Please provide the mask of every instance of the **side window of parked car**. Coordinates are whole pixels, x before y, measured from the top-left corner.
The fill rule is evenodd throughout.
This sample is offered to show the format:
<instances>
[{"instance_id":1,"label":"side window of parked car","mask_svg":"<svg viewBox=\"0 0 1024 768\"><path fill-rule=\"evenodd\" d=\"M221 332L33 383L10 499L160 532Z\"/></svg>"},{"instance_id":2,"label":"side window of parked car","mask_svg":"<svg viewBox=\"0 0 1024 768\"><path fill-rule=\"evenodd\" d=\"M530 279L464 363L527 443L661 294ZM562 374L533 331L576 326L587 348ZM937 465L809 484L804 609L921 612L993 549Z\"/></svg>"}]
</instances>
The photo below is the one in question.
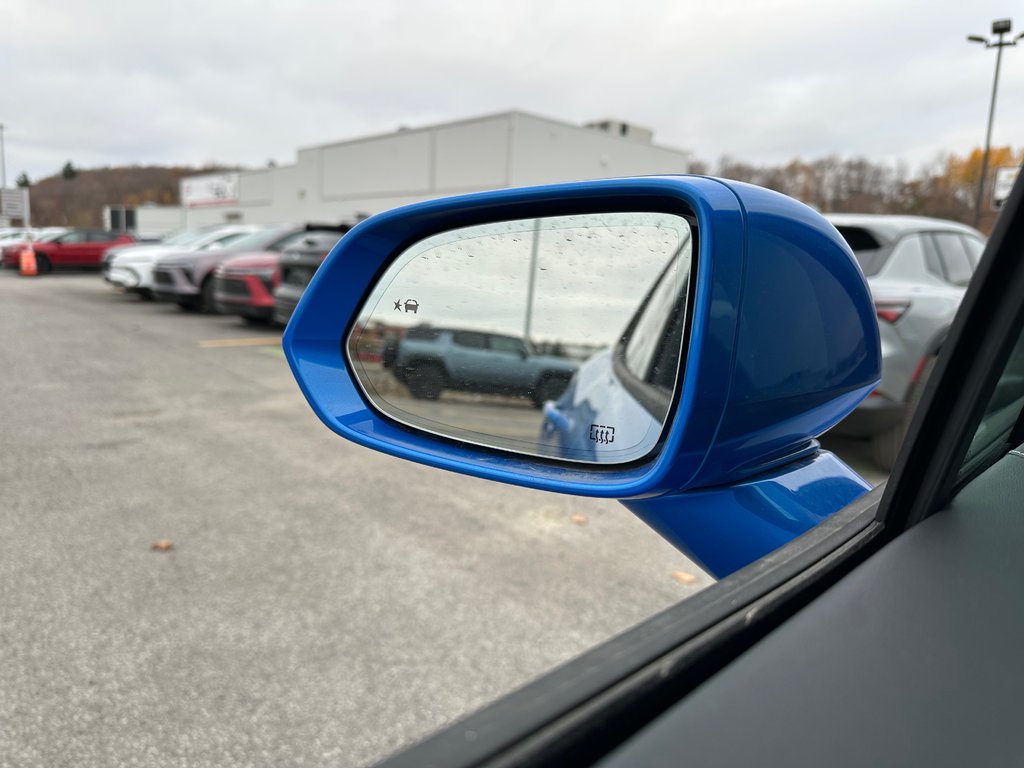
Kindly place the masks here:
<instances>
[{"instance_id":1,"label":"side window of parked car","mask_svg":"<svg viewBox=\"0 0 1024 768\"><path fill-rule=\"evenodd\" d=\"M61 244L76 244L86 241L86 232L74 231L66 234L56 240Z\"/></svg>"},{"instance_id":2,"label":"side window of parked car","mask_svg":"<svg viewBox=\"0 0 1024 768\"><path fill-rule=\"evenodd\" d=\"M284 237L271 245L268 249L269 251L280 252L293 247L301 243L303 239L307 237L309 233L305 231L293 233Z\"/></svg>"},{"instance_id":3,"label":"side window of parked car","mask_svg":"<svg viewBox=\"0 0 1024 768\"><path fill-rule=\"evenodd\" d=\"M903 237L896 244L884 270L887 277L917 281L928 273L933 273L938 279L943 279L941 269L936 260L931 248L927 248L923 236L919 234L911 234Z\"/></svg>"},{"instance_id":4,"label":"side window of parked car","mask_svg":"<svg viewBox=\"0 0 1024 768\"><path fill-rule=\"evenodd\" d=\"M964 239L958 233L948 232L936 232L931 236L937 252L945 278L949 283L959 286L967 286L973 271L973 265L964 243Z\"/></svg>"},{"instance_id":5,"label":"side window of parked car","mask_svg":"<svg viewBox=\"0 0 1024 768\"><path fill-rule=\"evenodd\" d=\"M985 246L985 242L979 238L967 235L963 235L962 240L972 266L976 267L984 251Z\"/></svg>"},{"instance_id":6,"label":"side window of parked car","mask_svg":"<svg viewBox=\"0 0 1024 768\"><path fill-rule=\"evenodd\" d=\"M526 351L522 341L516 338L499 336L491 336L490 341L491 349L500 352L515 354L520 355L525 355Z\"/></svg>"},{"instance_id":7,"label":"side window of parked car","mask_svg":"<svg viewBox=\"0 0 1024 768\"><path fill-rule=\"evenodd\" d=\"M649 297L625 340L624 360L627 368L639 380L655 386L669 394L673 388L679 357L679 349L685 313L685 291L681 290L680 282L688 279L688 274L671 267L663 275L659 283Z\"/></svg>"},{"instance_id":8,"label":"side window of parked car","mask_svg":"<svg viewBox=\"0 0 1024 768\"><path fill-rule=\"evenodd\" d=\"M409 340L432 341L436 341L440 336L440 330L426 327L412 327L406 334L405 338Z\"/></svg>"},{"instance_id":9,"label":"side window of parked car","mask_svg":"<svg viewBox=\"0 0 1024 768\"><path fill-rule=\"evenodd\" d=\"M453 333L453 342L457 345L470 348L487 349L488 343L486 334L475 332L463 331Z\"/></svg>"},{"instance_id":10,"label":"side window of parked car","mask_svg":"<svg viewBox=\"0 0 1024 768\"><path fill-rule=\"evenodd\" d=\"M836 227L852 250L862 270L866 276L876 275L882 267L885 261L881 245L876 236L864 228L844 225Z\"/></svg>"}]
</instances>

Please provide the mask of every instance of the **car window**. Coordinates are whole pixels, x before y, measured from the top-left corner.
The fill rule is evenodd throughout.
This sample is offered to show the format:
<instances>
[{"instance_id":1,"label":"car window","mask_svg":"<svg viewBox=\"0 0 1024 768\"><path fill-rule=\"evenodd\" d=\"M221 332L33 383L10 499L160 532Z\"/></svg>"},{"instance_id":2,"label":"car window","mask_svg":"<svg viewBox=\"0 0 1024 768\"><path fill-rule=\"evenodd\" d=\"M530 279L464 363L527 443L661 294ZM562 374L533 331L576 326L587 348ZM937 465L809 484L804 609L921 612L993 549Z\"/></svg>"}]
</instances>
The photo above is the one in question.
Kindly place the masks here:
<instances>
[{"instance_id":1,"label":"car window","mask_svg":"<svg viewBox=\"0 0 1024 768\"><path fill-rule=\"evenodd\" d=\"M976 237L968 235L961 236L965 250L966 250L972 266L976 268L984 251L985 245L984 241Z\"/></svg>"},{"instance_id":2,"label":"car window","mask_svg":"<svg viewBox=\"0 0 1024 768\"><path fill-rule=\"evenodd\" d=\"M222 245L227 245L229 242L231 249L243 250L262 251L267 249L284 235L280 230L272 231L259 230L254 232L238 235L231 239L223 242Z\"/></svg>"},{"instance_id":3,"label":"car window","mask_svg":"<svg viewBox=\"0 0 1024 768\"><path fill-rule=\"evenodd\" d=\"M664 272L629 331L626 339L624 361L629 371L640 380L669 391L673 388L676 369L663 353L663 340L670 335L664 332L676 314L673 310L681 298L685 301L685 284L689 277L688 265L690 252L689 247L682 247ZM678 344L675 349L675 362L678 363ZM672 380L665 384L668 377Z\"/></svg>"},{"instance_id":4,"label":"car window","mask_svg":"<svg viewBox=\"0 0 1024 768\"><path fill-rule=\"evenodd\" d=\"M189 245L197 242L208 234L204 231L196 231L186 230L171 235L161 241L161 245L176 246Z\"/></svg>"},{"instance_id":5,"label":"car window","mask_svg":"<svg viewBox=\"0 0 1024 768\"><path fill-rule=\"evenodd\" d=\"M488 347L488 343L486 334L469 331L460 331L453 334L453 342L458 345L463 347L485 349Z\"/></svg>"},{"instance_id":6,"label":"car window","mask_svg":"<svg viewBox=\"0 0 1024 768\"><path fill-rule=\"evenodd\" d=\"M937 251L946 280L953 285L962 286L967 285L973 272L973 265L968 255L963 239L959 234L950 232L937 232L932 234L932 239Z\"/></svg>"},{"instance_id":7,"label":"car window","mask_svg":"<svg viewBox=\"0 0 1024 768\"><path fill-rule=\"evenodd\" d=\"M500 352L517 354L518 355L524 355L526 351L522 341L513 337L495 336L491 336L490 341L491 349Z\"/></svg>"},{"instance_id":8,"label":"car window","mask_svg":"<svg viewBox=\"0 0 1024 768\"><path fill-rule=\"evenodd\" d=\"M883 245L873 233L862 227L842 225L836 227L852 250L857 261L865 275L869 276L878 273L885 261L884 256Z\"/></svg>"},{"instance_id":9,"label":"car window","mask_svg":"<svg viewBox=\"0 0 1024 768\"><path fill-rule=\"evenodd\" d=\"M409 340L435 341L439 338L440 332L438 329L426 327L412 327L407 332L405 338Z\"/></svg>"},{"instance_id":10,"label":"car window","mask_svg":"<svg viewBox=\"0 0 1024 768\"><path fill-rule=\"evenodd\" d=\"M910 234L901 238L895 246L885 268L886 277L910 281L918 281L930 271L926 264L926 251L924 239L920 234Z\"/></svg>"},{"instance_id":11,"label":"car window","mask_svg":"<svg viewBox=\"0 0 1024 768\"><path fill-rule=\"evenodd\" d=\"M328 251L341 239L342 233L318 232L303 232L290 247L297 249L311 251Z\"/></svg>"},{"instance_id":12,"label":"car window","mask_svg":"<svg viewBox=\"0 0 1024 768\"><path fill-rule=\"evenodd\" d=\"M235 233L227 234L202 247L205 249L213 249L222 248L239 240L251 233L237 232Z\"/></svg>"},{"instance_id":13,"label":"car window","mask_svg":"<svg viewBox=\"0 0 1024 768\"><path fill-rule=\"evenodd\" d=\"M58 238L57 241L62 244L72 244L85 242L87 238L86 232L76 231L73 232L70 232Z\"/></svg>"},{"instance_id":14,"label":"car window","mask_svg":"<svg viewBox=\"0 0 1024 768\"><path fill-rule=\"evenodd\" d=\"M292 247L301 241L309 233L302 231L292 233L282 237L271 244L267 249L271 251L279 252Z\"/></svg>"}]
</instances>

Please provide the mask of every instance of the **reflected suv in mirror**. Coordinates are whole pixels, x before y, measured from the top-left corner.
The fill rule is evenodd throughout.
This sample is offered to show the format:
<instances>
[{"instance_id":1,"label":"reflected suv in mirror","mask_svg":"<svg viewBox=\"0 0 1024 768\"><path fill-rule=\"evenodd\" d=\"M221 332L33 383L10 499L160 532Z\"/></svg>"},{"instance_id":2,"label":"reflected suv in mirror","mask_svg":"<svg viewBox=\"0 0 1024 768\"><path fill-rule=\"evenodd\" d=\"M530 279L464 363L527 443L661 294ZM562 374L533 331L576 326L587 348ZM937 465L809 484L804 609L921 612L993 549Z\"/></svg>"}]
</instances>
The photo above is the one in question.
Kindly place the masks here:
<instances>
[{"instance_id":1,"label":"reflected suv in mirror","mask_svg":"<svg viewBox=\"0 0 1024 768\"><path fill-rule=\"evenodd\" d=\"M388 342L395 350L385 349L384 360L396 379L407 386L412 397L423 399L437 399L445 389L528 398L539 408L547 401L556 399L564 392L577 366L575 362L560 356L537 354L522 338L473 330L446 329L418 326L408 330L401 340Z\"/></svg>"}]
</instances>

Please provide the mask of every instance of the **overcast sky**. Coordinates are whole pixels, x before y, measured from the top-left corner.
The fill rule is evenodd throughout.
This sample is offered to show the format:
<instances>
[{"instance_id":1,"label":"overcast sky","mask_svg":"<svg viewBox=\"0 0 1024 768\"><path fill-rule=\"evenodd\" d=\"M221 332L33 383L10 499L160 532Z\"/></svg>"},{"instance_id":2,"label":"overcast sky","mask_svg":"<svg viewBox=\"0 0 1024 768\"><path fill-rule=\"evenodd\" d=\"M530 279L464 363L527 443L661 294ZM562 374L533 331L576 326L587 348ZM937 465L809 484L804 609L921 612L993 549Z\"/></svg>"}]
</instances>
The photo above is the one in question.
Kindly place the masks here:
<instances>
[{"instance_id":1,"label":"overcast sky","mask_svg":"<svg viewBox=\"0 0 1024 768\"><path fill-rule=\"evenodd\" d=\"M712 163L723 155L758 163L836 154L906 162L914 169L945 151L962 152L982 143L996 53L965 41L966 34L988 34L992 20L1018 12L1014 31L1024 30L1024 6L1004 0L842 0L633 0L617 3L588 0L432 0L428 2L305 0L272 3L235 0L0 0L0 122L6 125L7 180L26 170L33 179L56 172L67 159L82 167L119 164L291 163L295 148L516 108L575 123L611 116L651 127L657 143L685 149ZM993 143L1024 145L1024 44L1005 50Z\"/></svg>"}]
</instances>

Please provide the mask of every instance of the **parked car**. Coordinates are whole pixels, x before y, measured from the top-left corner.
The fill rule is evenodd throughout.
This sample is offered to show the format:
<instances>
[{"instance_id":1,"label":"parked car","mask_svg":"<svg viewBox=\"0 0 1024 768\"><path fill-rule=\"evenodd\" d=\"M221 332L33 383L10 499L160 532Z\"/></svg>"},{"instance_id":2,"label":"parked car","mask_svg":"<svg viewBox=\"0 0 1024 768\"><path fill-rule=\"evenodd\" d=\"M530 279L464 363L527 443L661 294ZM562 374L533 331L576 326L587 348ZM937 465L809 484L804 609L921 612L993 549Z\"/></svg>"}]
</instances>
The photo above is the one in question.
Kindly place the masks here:
<instances>
[{"instance_id":1,"label":"parked car","mask_svg":"<svg viewBox=\"0 0 1024 768\"><path fill-rule=\"evenodd\" d=\"M101 268L103 253L112 246L136 242L134 236L127 233L96 229L75 229L43 242L33 243L39 273L44 274L58 268Z\"/></svg>"},{"instance_id":2,"label":"parked car","mask_svg":"<svg viewBox=\"0 0 1024 768\"><path fill-rule=\"evenodd\" d=\"M1017 181L946 338L887 486L871 491L814 440L873 390L882 376L880 339L872 293L834 229L806 207L747 185L694 178L647 177L488 193L398 209L365 222L335 251L285 331L284 349L302 390L320 418L339 435L403 458L483 478L569 493L618 498L673 543L705 563L723 580L386 760L381 766L588 765L608 767L699 765L1011 765L1020 761L1017 731L1024 623L1018 592L1024 573L1019 491L1024 484L1024 314L1019 310L1024 283L1024 178ZM639 198L653 208L699 210L698 255L671 414L651 455L627 465L593 467L479 447L422 427L399 426L361 397L357 371L337 351L366 317L364 300L388 279L392 262L430 236L478 223L550 218L581 209L633 211Z\"/></svg>"},{"instance_id":3,"label":"parked car","mask_svg":"<svg viewBox=\"0 0 1024 768\"><path fill-rule=\"evenodd\" d=\"M329 252L351 227L347 225L340 225L337 231L322 233L312 233L282 253L279 261L280 281L274 293L273 322L287 324L306 287Z\"/></svg>"},{"instance_id":4,"label":"parked car","mask_svg":"<svg viewBox=\"0 0 1024 768\"><path fill-rule=\"evenodd\" d=\"M529 397L538 409L548 400L554 400L564 392L577 367L576 363L561 357L537 354L521 337L466 329L435 328L428 326L418 326L409 329L399 342L393 356L386 351L384 356L395 378L407 386L412 397L424 399L437 399L445 389L518 397ZM413 311L406 301L405 312Z\"/></svg>"},{"instance_id":5,"label":"parked car","mask_svg":"<svg viewBox=\"0 0 1024 768\"><path fill-rule=\"evenodd\" d=\"M227 314L236 314L248 320L266 322L272 319L274 304L274 292L280 283L279 261L281 252L305 238L307 233L320 232L335 240L348 229L347 225L306 224L302 229L294 230L294 238L286 239L272 250L234 255L219 265L214 272L213 293L217 311Z\"/></svg>"},{"instance_id":6,"label":"parked car","mask_svg":"<svg viewBox=\"0 0 1024 768\"><path fill-rule=\"evenodd\" d=\"M913 411L933 367L986 244L982 235L976 229L951 221L920 217L853 214L830 214L825 217L838 229L853 251L866 276L873 297L881 334L883 362L882 379L877 389L835 431L840 434L868 438L875 463L887 470L892 468Z\"/></svg>"},{"instance_id":7,"label":"parked car","mask_svg":"<svg viewBox=\"0 0 1024 768\"><path fill-rule=\"evenodd\" d=\"M162 257L157 262L153 272L154 294L158 299L172 301L187 309L199 309L209 312L217 311L213 273L218 266L229 258L243 254L279 253L307 238L311 232L324 232L329 226L308 225L303 227L277 227L252 233L232 241L220 249L205 249Z\"/></svg>"},{"instance_id":8,"label":"parked car","mask_svg":"<svg viewBox=\"0 0 1024 768\"><path fill-rule=\"evenodd\" d=\"M274 304L273 293L279 283L279 253L254 253L234 256L218 266L214 272L214 299L217 311L223 314L235 314L253 322L267 322L271 320Z\"/></svg>"},{"instance_id":9,"label":"parked car","mask_svg":"<svg viewBox=\"0 0 1024 768\"><path fill-rule=\"evenodd\" d=\"M231 242L261 229L253 225L220 225L200 230L184 232L157 245L145 245L116 252L103 265L104 278L110 283L125 290L137 293L147 298L152 297L153 283L153 270L158 259L171 254L223 248Z\"/></svg>"},{"instance_id":10,"label":"parked car","mask_svg":"<svg viewBox=\"0 0 1024 768\"><path fill-rule=\"evenodd\" d=\"M55 228L57 229L44 230L30 236L23 236L15 238L0 244L0 252L2 252L2 267L7 268L18 269L20 265L20 256L23 251L32 247L33 243L45 243L53 240L67 232L65 228Z\"/></svg>"}]
</instances>

